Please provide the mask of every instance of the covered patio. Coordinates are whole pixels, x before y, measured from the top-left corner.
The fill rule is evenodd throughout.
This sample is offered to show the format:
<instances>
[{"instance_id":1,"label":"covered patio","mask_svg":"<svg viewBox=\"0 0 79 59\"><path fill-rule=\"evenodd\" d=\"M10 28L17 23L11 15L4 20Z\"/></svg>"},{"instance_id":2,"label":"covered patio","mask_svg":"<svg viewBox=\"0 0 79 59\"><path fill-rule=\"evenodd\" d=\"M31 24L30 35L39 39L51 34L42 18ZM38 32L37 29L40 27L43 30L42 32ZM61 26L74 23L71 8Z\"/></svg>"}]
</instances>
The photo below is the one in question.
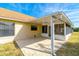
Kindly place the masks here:
<instances>
[{"instance_id":1,"label":"covered patio","mask_svg":"<svg viewBox=\"0 0 79 59\"><path fill-rule=\"evenodd\" d=\"M40 22L42 24L43 32L42 31L41 36L46 37L51 39L50 44L51 42L50 47L51 45L51 51L52 55L57 55L55 53L57 49L57 48L54 46L58 44L55 42L58 41L58 43L62 40L64 40L61 42L65 43L63 41L65 41L66 42L73 31L72 26L74 25L72 23L66 15L62 12L57 12L53 14L39 19L37 22ZM44 29L44 27L45 27L45 28ZM45 31L44 32L44 30L45 30ZM47 31L46 32L46 30L47 30ZM58 40L56 40L56 39L57 39ZM60 40L60 41L59 42L59 40ZM59 45L60 45L60 44L59 43Z\"/></svg>"},{"instance_id":2,"label":"covered patio","mask_svg":"<svg viewBox=\"0 0 79 59\"><path fill-rule=\"evenodd\" d=\"M49 38L41 37L37 38L28 39L20 40L16 40L17 43L21 50L25 56L51 56L51 42L50 44L51 40ZM56 40L55 39L54 44L55 44L54 49L55 47L54 51L57 51L65 42L66 41Z\"/></svg>"},{"instance_id":3,"label":"covered patio","mask_svg":"<svg viewBox=\"0 0 79 59\"><path fill-rule=\"evenodd\" d=\"M72 28L71 23L68 19L67 21L68 18L62 13L60 12L58 13L53 14L55 15L51 15L47 17L45 17L39 20L35 21L34 22L34 23L38 23L41 24L41 34L40 32L41 36L39 37L35 37L36 35L33 37L35 38L28 38L16 40L18 39L14 40L16 41L18 45L21 49L24 55L29 56L41 56L45 55L43 56L50 55L57 55L55 53L60 47L61 49L61 47L66 41L68 39L67 36L69 37L69 36L72 32ZM45 27L45 31L44 29Z\"/></svg>"}]
</instances>

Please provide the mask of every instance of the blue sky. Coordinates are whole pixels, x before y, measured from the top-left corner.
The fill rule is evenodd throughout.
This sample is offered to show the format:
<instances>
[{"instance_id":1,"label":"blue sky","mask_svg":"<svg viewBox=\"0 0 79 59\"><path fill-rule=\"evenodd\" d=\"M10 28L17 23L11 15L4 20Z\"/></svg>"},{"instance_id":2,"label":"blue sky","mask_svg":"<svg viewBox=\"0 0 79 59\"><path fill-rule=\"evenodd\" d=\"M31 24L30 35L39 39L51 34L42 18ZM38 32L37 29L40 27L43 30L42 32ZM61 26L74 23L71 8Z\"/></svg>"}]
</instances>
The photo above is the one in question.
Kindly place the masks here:
<instances>
[{"instance_id":1,"label":"blue sky","mask_svg":"<svg viewBox=\"0 0 79 59\"><path fill-rule=\"evenodd\" d=\"M3 3L5 4L1 3L0 2L0 7L12 10L25 14L36 17L36 18L40 18L47 15L52 14L55 12L59 11L63 11L69 18L73 23L75 27L79 27L79 4L75 3L67 4L68 3L63 4L65 3L42 3L44 4L40 3L24 3L26 4L22 3Z\"/></svg>"}]
</instances>

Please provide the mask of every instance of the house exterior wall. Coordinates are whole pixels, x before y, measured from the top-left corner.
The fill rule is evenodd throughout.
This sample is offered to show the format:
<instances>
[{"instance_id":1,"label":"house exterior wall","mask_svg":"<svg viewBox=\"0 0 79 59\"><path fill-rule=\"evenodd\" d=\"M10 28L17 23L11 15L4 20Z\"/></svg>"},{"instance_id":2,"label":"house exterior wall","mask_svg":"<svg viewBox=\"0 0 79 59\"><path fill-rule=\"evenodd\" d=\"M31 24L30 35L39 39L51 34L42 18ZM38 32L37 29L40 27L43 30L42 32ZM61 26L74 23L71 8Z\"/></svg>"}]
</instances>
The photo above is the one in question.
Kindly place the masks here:
<instances>
[{"instance_id":1,"label":"house exterior wall","mask_svg":"<svg viewBox=\"0 0 79 59\"><path fill-rule=\"evenodd\" d=\"M41 31L41 36L45 37L49 37L49 32L50 20L51 19L49 15L48 17L43 17L45 18L40 19L42 23L42 25L47 25L47 33L42 33Z\"/></svg>"},{"instance_id":2,"label":"house exterior wall","mask_svg":"<svg viewBox=\"0 0 79 59\"><path fill-rule=\"evenodd\" d=\"M39 24L37 27L37 31L31 31L31 25L34 25L32 24L20 24L16 23L15 26L15 38L14 39L16 40L21 39L34 38L36 38L33 36L40 37L41 35L41 26Z\"/></svg>"},{"instance_id":3,"label":"house exterior wall","mask_svg":"<svg viewBox=\"0 0 79 59\"><path fill-rule=\"evenodd\" d=\"M32 38L36 38L33 36L40 37L41 35L41 25L34 24L30 23L23 23L17 22L12 22L14 23L15 23L14 31L15 31L13 36L9 36L3 37L5 36L1 37L0 38L1 40L0 41L2 41L2 44L13 41L13 40L17 40L20 39L18 40L23 39ZM31 31L31 25L37 25L37 31ZM13 21L4 21L7 22L11 22Z\"/></svg>"},{"instance_id":4,"label":"house exterior wall","mask_svg":"<svg viewBox=\"0 0 79 59\"><path fill-rule=\"evenodd\" d=\"M65 37L63 33L63 35L59 34L56 34L55 32L55 39L64 40L64 39L68 39L72 32L72 29L71 28L66 26L67 27L66 30L66 35ZM41 19L43 24L41 25L47 25L48 27L47 29L48 33L42 33L41 35L44 37L49 37L49 27L50 25L51 27L50 22L51 16L49 16ZM55 23L55 25L56 25L60 24L64 26L64 25L64 22L58 21L58 19ZM60 30L56 28L54 29L57 30L60 32ZM62 30L64 31L64 27L63 28Z\"/></svg>"},{"instance_id":5,"label":"house exterior wall","mask_svg":"<svg viewBox=\"0 0 79 59\"><path fill-rule=\"evenodd\" d=\"M15 34L14 32L15 35L14 36L0 37L0 39L4 40L6 37L6 41L11 41L15 40L22 39L35 38L35 36L38 37L42 36L45 37L49 37L47 38L51 37L49 35L49 30L50 32L49 28L51 25L50 26L50 21L51 17L49 15L48 17L44 17L46 18L41 19L42 23L42 25L38 25L37 24L29 23L25 23L13 22L15 23ZM56 34L55 35L55 39L63 40L64 39L69 37L71 33L71 31L72 31L70 27L67 27L66 30L66 38L64 35ZM43 25L47 25L47 33L42 33L42 26ZM37 28L39 30L35 31L31 31L31 25L36 25L37 25ZM8 22L12 22L14 21L7 21ZM58 22L54 24L59 24ZM61 25L63 23L60 22ZM55 28L55 30L56 30L56 29ZM6 21L5 21L5 22L6 22Z\"/></svg>"}]
</instances>

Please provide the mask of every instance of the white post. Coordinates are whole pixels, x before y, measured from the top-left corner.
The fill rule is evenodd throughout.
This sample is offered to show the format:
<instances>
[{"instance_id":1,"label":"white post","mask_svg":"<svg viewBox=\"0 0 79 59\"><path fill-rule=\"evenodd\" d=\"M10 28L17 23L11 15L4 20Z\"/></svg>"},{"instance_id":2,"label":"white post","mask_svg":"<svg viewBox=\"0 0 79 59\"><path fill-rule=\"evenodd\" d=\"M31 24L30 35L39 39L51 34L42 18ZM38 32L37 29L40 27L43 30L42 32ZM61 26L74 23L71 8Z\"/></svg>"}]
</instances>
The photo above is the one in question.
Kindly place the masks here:
<instances>
[{"instance_id":1,"label":"white post","mask_svg":"<svg viewBox=\"0 0 79 59\"><path fill-rule=\"evenodd\" d=\"M64 23L64 34L66 40L66 23Z\"/></svg>"},{"instance_id":2,"label":"white post","mask_svg":"<svg viewBox=\"0 0 79 59\"><path fill-rule=\"evenodd\" d=\"M71 26L71 30L73 34L73 28Z\"/></svg>"},{"instance_id":3,"label":"white post","mask_svg":"<svg viewBox=\"0 0 79 59\"><path fill-rule=\"evenodd\" d=\"M51 53L54 57L56 55L54 49L55 46L54 45L55 36L54 27L54 19L55 18L51 17Z\"/></svg>"}]
</instances>

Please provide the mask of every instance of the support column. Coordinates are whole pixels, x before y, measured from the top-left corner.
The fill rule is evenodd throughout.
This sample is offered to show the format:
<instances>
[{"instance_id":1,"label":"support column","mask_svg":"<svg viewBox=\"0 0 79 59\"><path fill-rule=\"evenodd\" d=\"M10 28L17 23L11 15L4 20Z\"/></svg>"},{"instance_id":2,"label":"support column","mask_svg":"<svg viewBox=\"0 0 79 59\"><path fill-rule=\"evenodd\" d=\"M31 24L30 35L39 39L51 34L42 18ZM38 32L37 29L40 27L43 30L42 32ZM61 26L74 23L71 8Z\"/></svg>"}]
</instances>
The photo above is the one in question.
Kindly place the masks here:
<instances>
[{"instance_id":1,"label":"support column","mask_svg":"<svg viewBox=\"0 0 79 59\"><path fill-rule=\"evenodd\" d=\"M64 23L64 36L66 40L66 23Z\"/></svg>"},{"instance_id":2,"label":"support column","mask_svg":"<svg viewBox=\"0 0 79 59\"><path fill-rule=\"evenodd\" d=\"M54 49L55 51L54 47L55 49L54 42L55 38L55 34L54 29L55 31L54 24L54 19L55 18L51 17L51 53L54 57L56 55Z\"/></svg>"},{"instance_id":3,"label":"support column","mask_svg":"<svg viewBox=\"0 0 79 59\"><path fill-rule=\"evenodd\" d=\"M71 33L73 33L73 28L71 26Z\"/></svg>"}]
</instances>

